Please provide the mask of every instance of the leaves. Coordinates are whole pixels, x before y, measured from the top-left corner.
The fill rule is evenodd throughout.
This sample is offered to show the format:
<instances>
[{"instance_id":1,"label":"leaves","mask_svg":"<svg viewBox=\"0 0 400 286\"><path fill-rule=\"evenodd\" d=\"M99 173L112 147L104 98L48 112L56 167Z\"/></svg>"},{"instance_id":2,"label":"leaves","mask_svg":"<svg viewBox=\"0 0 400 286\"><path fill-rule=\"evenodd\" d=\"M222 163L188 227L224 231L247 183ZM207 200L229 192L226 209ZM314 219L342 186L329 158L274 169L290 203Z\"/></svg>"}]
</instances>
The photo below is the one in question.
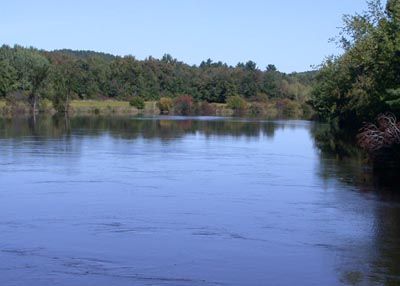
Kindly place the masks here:
<instances>
[{"instance_id":1,"label":"leaves","mask_svg":"<svg viewBox=\"0 0 400 286\"><path fill-rule=\"evenodd\" d=\"M108 98L128 100L134 97L139 97L145 100L157 100L163 97L177 98L183 94L190 95L194 101L202 101L220 103L225 103L227 99L235 95L241 95L245 100L254 101L264 94L263 101L288 98L304 103L310 99L311 86L314 82L314 72L286 74L281 72L273 65L269 65L264 71L258 68L255 62L251 61L240 63L235 67L219 62L214 62L210 59L197 66L192 66L179 61L166 53L160 60L150 57L144 60L138 60L132 56L117 57L107 54L85 51L58 50L50 52L16 46L12 47L2 46L0 50L0 96L5 96L14 91L21 91L25 94L35 94L52 100L58 111L67 110L68 101L72 99L87 99Z\"/></svg>"},{"instance_id":2,"label":"leaves","mask_svg":"<svg viewBox=\"0 0 400 286\"><path fill-rule=\"evenodd\" d=\"M313 91L313 105L322 118L338 120L344 124L358 125L365 121L372 120L376 115L385 111L397 111L397 96L387 90L400 88L400 59L399 55L400 41L400 26L396 24L395 10L399 7L399 0L393 0L388 2L386 11L379 0L368 1L368 10L360 14L344 17L344 25L340 34L340 40L345 53L339 57L326 59L317 77L317 83Z\"/></svg>"}]
</instances>

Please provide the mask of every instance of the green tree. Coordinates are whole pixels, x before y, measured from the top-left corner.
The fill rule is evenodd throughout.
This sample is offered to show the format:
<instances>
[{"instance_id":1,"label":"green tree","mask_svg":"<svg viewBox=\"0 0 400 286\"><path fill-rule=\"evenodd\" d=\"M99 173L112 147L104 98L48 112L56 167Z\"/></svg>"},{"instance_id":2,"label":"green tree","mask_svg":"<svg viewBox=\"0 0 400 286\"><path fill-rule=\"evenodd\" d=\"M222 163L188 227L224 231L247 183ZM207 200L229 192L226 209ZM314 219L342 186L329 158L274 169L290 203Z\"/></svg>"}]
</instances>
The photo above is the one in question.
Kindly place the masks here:
<instances>
[{"instance_id":1,"label":"green tree","mask_svg":"<svg viewBox=\"0 0 400 286\"><path fill-rule=\"evenodd\" d=\"M15 70L10 64L7 60L1 60L0 58L0 97L4 97L15 88L16 82L16 72Z\"/></svg>"},{"instance_id":2,"label":"green tree","mask_svg":"<svg viewBox=\"0 0 400 286\"><path fill-rule=\"evenodd\" d=\"M28 49L23 48L15 45L14 49L14 53L13 64L17 72L17 78L18 84L20 89L28 94L28 98L32 108L32 112L36 114L37 106L40 94L40 90L43 86L48 75L49 67L49 60L38 51L32 48Z\"/></svg>"},{"instance_id":3,"label":"green tree","mask_svg":"<svg viewBox=\"0 0 400 286\"><path fill-rule=\"evenodd\" d=\"M240 115L244 114L247 108L247 102L241 97L237 95L236 96L232 96L228 98L227 103L228 108L232 109L236 115Z\"/></svg>"},{"instance_id":4,"label":"green tree","mask_svg":"<svg viewBox=\"0 0 400 286\"><path fill-rule=\"evenodd\" d=\"M144 109L145 107L145 101L141 98L137 96L134 96L129 102L131 106L135 107L140 110Z\"/></svg>"},{"instance_id":5,"label":"green tree","mask_svg":"<svg viewBox=\"0 0 400 286\"><path fill-rule=\"evenodd\" d=\"M379 0L368 1L369 10L364 13L353 15L345 15L344 20L344 26L338 38L338 42L345 52L342 56L329 58L322 66L313 94L313 105L321 117L332 120L338 120L341 126L359 126L361 122L372 119L378 114L384 111L396 111L393 104L398 100L399 93L392 92L400 87L400 56L399 45L400 41L399 8L399 0L389 0L385 9Z\"/></svg>"},{"instance_id":6,"label":"green tree","mask_svg":"<svg viewBox=\"0 0 400 286\"><path fill-rule=\"evenodd\" d=\"M69 113L71 97L72 97L72 91L74 87L74 83L76 79L76 72L74 59L67 56L63 56L54 62L52 68L51 73L51 77L53 85L54 92L52 97L52 101L53 105L57 112L62 113L68 114Z\"/></svg>"}]
</instances>

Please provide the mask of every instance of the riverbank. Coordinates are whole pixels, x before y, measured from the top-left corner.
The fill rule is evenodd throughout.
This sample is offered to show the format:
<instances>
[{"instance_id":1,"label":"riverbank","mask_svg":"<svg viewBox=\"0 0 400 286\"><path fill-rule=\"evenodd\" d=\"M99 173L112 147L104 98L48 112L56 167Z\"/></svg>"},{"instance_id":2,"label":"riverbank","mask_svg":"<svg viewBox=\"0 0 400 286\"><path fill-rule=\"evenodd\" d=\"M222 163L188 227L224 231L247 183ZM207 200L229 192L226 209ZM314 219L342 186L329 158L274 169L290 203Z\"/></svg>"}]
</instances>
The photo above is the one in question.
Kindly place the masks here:
<instances>
[{"instance_id":1,"label":"riverbank","mask_svg":"<svg viewBox=\"0 0 400 286\"><path fill-rule=\"evenodd\" d=\"M159 115L161 112L157 105L157 101L146 101L143 110L130 105L129 101L105 100L73 100L70 104L70 116L95 115L123 115ZM0 100L0 117L11 117L21 115L28 115L31 111L29 104L24 101L15 101L11 102L4 100ZM228 116L233 115L233 110L229 109L226 104L212 104L213 108L213 115ZM54 115L56 112L51 101L43 100L39 105L38 112L49 115Z\"/></svg>"},{"instance_id":2,"label":"riverbank","mask_svg":"<svg viewBox=\"0 0 400 286\"><path fill-rule=\"evenodd\" d=\"M158 115L162 114L179 115L196 115L219 116L229 116L238 115L242 116L272 119L282 118L295 119L311 119L313 114L308 106L303 106L292 101L287 100L264 102L249 102L246 107L238 112L225 103L193 103L188 114L183 114L178 112L176 107L172 106L169 112L165 113L159 107L158 101L145 101L142 109L132 106L129 101L117 100L72 100L70 104L70 116L103 115L105 116L114 115L122 116L127 115ZM11 117L29 115L31 114L31 108L29 104L26 100L0 100L0 117ZM38 105L38 114L55 115L56 111L51 101L43 98Z\"/></svg>"}]
</instances>

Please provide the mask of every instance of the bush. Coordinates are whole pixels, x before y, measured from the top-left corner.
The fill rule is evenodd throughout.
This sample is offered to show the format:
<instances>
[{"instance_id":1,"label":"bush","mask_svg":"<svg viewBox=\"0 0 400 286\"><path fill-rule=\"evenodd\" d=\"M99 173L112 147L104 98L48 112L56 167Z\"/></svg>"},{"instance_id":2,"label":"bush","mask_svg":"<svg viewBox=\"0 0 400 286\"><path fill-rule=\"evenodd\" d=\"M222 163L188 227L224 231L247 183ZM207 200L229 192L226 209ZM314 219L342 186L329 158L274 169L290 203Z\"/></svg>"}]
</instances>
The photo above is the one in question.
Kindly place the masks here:
<instances>
[{"instance_id":1,"label":"bush","mask_svg":"<svg viewBox=\"0 0 400 286\"><path fill-rule=\"evenodd\" d=\"M278 111L274 103L267 103L269 104L265 104L265 116L270 119L276 119L278 116Z\"/></svg>"},{"instance_id":2,"label":"bush","mask_svg":"<svg viewBox=\"0 0 400 286\"><path fill-rule=\"evenodd\" d=\"M199 115L207 116L216 115L216 109L214 105L207 102L208 101L202 101L204 102L200 102L197 106L197 112L195 112Z\"/></svg>"},{"instance_id":3,"label":"bush","mask_svg":"<svg viewBox=\"0 0 400 286\"><path fill-rule=\"evenodd\" d=\"M251 116L260 117L264 116L266 113L265 109L264 104L257 102L255 102L251 104L249 108L249 113Z\"/></svg>"},{"instance_id":4,"label":"bush","mask_svg":"<svg viewBox=\"0 0 400 286\"><path fill-rule=\"evenodd\" d=\"M311 119L313 118L315 114L314 115L314 111L310 105L306 103L303 103L301 106L303 117L303 118L307 119Z\"/></svg>"},{"instance_id":5,"label":"bush","mask_svg":"<svg viewBox=\"0 0 400 286\"><path fill-rule=\"evenodd\" d=\"M175 99L174 106L174 112L179 115L188 115L192 114L193 106L193 99L191 96L187 95L182 95Z\"/></svg>"},{"instance_id":6,"label":"bush","mask_svg":"<svg viewBox=\"0 0 400 286\"><path fill-rule=\"evenodd\" d=\"M163 114L168 114L172 111L173 107L173 100L169 97L161 97L157 103L157 107L160 109L160 113Z\"/></svg>"},{"instance_id":7,"label":"bush","mask_svg":"<svg viewBox=\"0 0 400 286\"><path fill-rule=\"evenodd\" d=\"M258 92L256 95L250 98L250 101L255 102L267 103L269 100L268 95L266 93Z\"/></svg>"},{"instance_id":8,"label":"bush","mask_svg":"<svg viewBox=\"0 0 400 286\"><path fill-rule=\"evenodd\" d=\"M228 108L229 108L233 110L235 115L240 115L244 114L247 108L247 103L242 97L238 96L232 96L228 98L227 103Z\"/></svg>"},{"instance_id":9,"label":"bush","mask_svg":"<svg viewBox=\"0 0 400 286\"><path fill-rule=\"evenodd\" d=\"M286 118L297 118L302 116L302 109L299 103L296 102L288 99L281 99L283 100L278 100L275 105L276 105L276 109L277 109L280 116Z\"/></svg>"},{"instance_id":10,"label":"bush","mask_svg":"<svg viewBox=\"0 0 400 286\"><path fill-rule=\"evenodd\" d=\"M136 107L137 109L141 110L145 108L145 101L140 97L136 96L132 98L129 102L130 106Z\"/></svg>"},{"instance_id":11,"label":"bush","mask_svg":"<svg viewBox=\"0 0 400 286\"><path fill-rule=\"evenodd\" d=\"M3 105L1 113L8 116L16 114L20 115L24 115L29 113L30 111L31 113L31 108L28 101L27 102L27 97L24 92L17 91L19 92L13 92L7 95L2 105Z\"/></svg>"},{"instance_id":12,"label":"bush","mask_svg":"<svg viewBox=\"0 0 400 286\"><path fill-rule=\"evenodd\" d=\"M39 103L39 112L44 113L49 113L51 114L53 106L51 101L47 99L42 99Z\"/></svg>"},{"instance_id":13,"label":"bush","mask_svg":"<svg viewBox=\"0 0 400 286\"><path fill-rule=\"evenodd\" d=\"M53 93L52 100L52 105L56 112L61 113L68 113L70 109L69 101L66 93L63 93L56 91L54 95ZM40 110L43 110L42 106L41 108L40 106Z\"/></svg>"}]
</instances>

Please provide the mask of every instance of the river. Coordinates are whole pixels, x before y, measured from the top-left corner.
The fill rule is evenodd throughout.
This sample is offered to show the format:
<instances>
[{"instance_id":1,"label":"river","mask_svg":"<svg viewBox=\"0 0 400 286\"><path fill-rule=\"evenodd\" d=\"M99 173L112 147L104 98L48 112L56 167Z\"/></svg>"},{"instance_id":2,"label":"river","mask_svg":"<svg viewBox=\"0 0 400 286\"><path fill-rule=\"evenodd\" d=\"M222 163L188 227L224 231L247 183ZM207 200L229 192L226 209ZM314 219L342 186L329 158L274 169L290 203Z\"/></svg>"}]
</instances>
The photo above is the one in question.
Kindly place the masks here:
<instances>
[{"instance_id":1,"label":"river","mask_svg":"<svg viewBox=\"0 0 400 286\"><path fill-rule=\"evenodd\" d=\"M0 286L50 285L80 286L171 285L400 285L400 202L395 185L383 185L371 172L362 155L351 145L348 150L330 138L325 125L306 121L264 121L229 118L201 117L107 118L86 117L69 119L39 118L34 122L30 119L0 119Z\"/></svg>"}]
</instances>

